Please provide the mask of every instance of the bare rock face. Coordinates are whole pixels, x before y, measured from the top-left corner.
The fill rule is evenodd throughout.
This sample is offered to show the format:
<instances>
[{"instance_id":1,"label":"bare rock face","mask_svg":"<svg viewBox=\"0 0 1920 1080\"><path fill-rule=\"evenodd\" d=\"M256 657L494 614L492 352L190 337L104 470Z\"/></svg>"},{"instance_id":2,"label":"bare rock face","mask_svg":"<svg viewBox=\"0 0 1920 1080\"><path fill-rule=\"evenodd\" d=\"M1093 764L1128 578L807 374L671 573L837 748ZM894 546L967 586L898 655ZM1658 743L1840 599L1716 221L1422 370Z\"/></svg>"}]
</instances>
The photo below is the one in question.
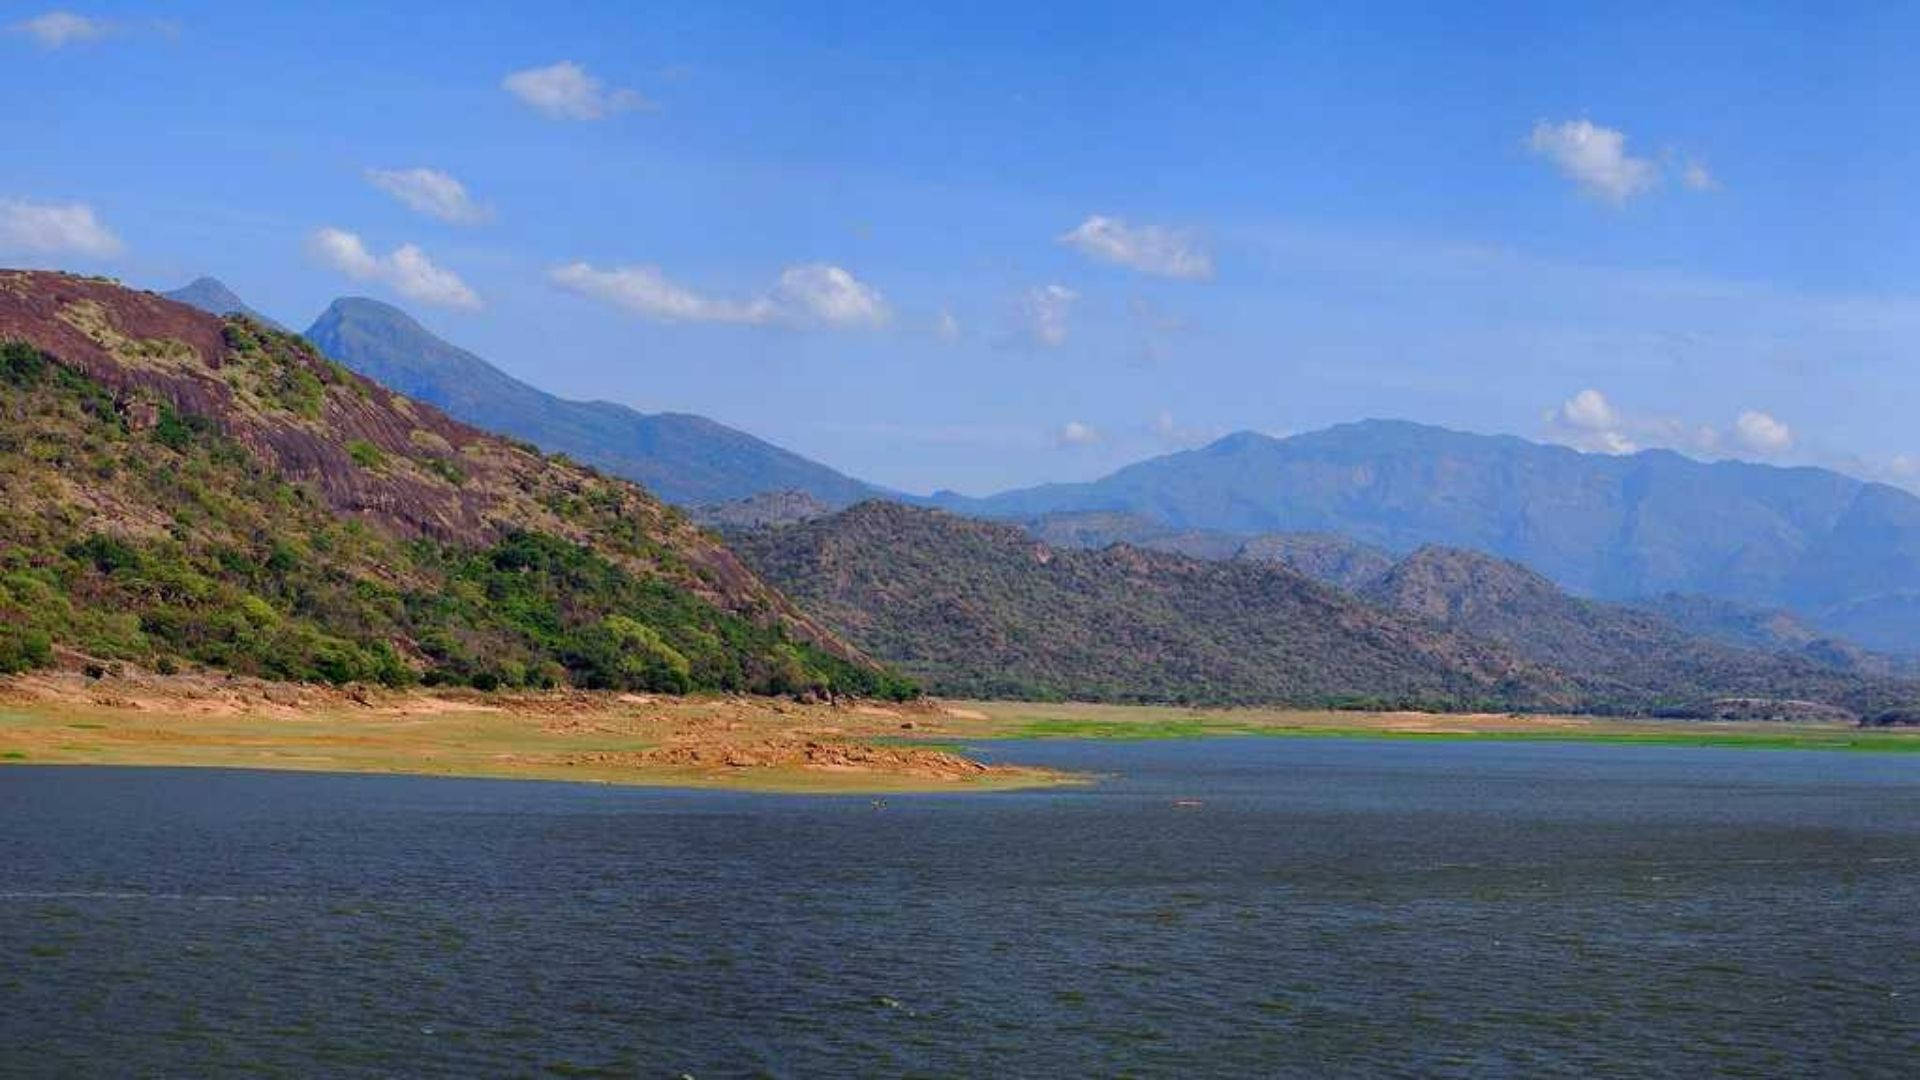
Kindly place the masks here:
<instances>
[{"instance_id":1,"label":"bare rock face","mask_svg":"<svg viewBox=\"0 0 1920 1080\"><path fill-rule=\"evenodd\" d=\"M0 271L0 339L23 340L109 389L130 428L143 431L186 418L209 424L335 513L401 538L421 537L481 547L517 530L539 531L591 546L633 570L664 577L725 610L765 623L776 622L836 654L857 659L860 655L759 580L724 545L637 486L455 421L431 406L407 399L326 359L300 338L270 330L243 316L220 316L104 279L37 271ZM607 544L608 523L618 523L619 543Z\"/></svg>"}]
</instances>

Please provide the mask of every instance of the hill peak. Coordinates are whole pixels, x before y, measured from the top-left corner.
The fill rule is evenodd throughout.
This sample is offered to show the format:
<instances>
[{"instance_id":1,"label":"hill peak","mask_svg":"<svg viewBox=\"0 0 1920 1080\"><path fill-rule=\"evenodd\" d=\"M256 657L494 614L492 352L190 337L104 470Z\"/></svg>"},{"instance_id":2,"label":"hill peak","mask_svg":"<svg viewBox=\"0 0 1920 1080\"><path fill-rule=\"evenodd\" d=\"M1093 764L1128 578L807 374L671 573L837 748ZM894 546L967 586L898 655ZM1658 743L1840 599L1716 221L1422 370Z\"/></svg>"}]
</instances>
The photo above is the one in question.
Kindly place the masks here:
<instances>
[{"instance_id":1,"label":"hill peak","mask_svg":"<svg viewBox=\"0 0 1920 1080\"><path fill-rule=\"evenodd\" d=\"M272 329L284 330L283 326L248 306L240 297L221 281L213 277L202 275L181 288L159 294L166 298L215 315L242 314Z\"/></svg>"},{"instance_id":2,"label":"hill peak","mask_svg":"<svg viewBox=\"0 0 1920 1080\"><path fill-rule=\"evenodd\" d=\"M367 297L343 297L332 302L306 334L332 360L470 423L526 440L549 451L561 452L643 485L666 500L683 506L715 505L771 491L798 490L836 507L878 494L880 490L714 420L686 413L642 413L615 402L566 400L521 381L477 355L439 338L401 308Z\"/></svg>"}]
</instances>

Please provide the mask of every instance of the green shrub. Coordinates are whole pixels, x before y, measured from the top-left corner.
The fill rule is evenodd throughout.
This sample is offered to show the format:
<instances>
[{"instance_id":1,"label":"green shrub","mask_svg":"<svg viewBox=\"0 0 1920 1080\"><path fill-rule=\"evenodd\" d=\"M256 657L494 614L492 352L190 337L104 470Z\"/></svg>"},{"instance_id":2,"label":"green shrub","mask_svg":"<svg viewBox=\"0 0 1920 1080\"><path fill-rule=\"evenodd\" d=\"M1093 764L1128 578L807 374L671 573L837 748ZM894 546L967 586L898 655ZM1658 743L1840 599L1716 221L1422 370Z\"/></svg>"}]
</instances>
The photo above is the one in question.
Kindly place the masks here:
<instances>
[{"instance_id":1,"label":"green shrub","mask_svg":"<svg viewBox=\"0 0 1920 1080\"><path fill-rule=\"evenodd\" d=\"M385 456L379 448L366 440L356 439L348 442L346 448L350 457L355 464L363 468L372 469L380 467L384 462Z\"/></svg>"},{"instance_id":2,"label":"green shrub","mask_svg":"<svg viewBox=\"0 0 1920 1080\"><path fill-rule=\"evenodd\" d=\"M11 674L47 666L52 659L51 639L47 632L39 629L0 625L0 674Z\"/></svg>"}]
</instances>

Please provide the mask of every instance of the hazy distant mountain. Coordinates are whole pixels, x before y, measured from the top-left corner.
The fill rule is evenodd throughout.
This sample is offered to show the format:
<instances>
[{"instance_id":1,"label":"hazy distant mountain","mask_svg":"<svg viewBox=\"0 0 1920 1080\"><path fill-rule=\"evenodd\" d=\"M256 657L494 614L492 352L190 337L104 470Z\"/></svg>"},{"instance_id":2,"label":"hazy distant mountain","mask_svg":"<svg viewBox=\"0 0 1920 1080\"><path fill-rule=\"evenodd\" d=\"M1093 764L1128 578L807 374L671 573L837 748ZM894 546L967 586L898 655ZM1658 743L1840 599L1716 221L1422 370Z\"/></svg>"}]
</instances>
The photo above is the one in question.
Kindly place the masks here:
<instances>
[{"instance_id":1,"label":"hazy distant mountain","mask_svg":"<svg viewBox=\"0 0 1920 1080\"><path fill-rule=\"evenodd\" d=\"M1835 667L1864 673L1910 676L1920 672L1920 662L1913 657L1876 653L1844 639L1821 634L1788 610L1756 608L1707 597L1670 593L1631 601L1626 605L1659 616L1689 633L1709 639L1743 647L1796 654Z\"/></svg>"},{"instance_id":2,"label":"hazy distant mountain","mask_svg":"<svg viewBox=\"0 0 1920 1080\"><path fill-rule=\"evenodd\" d=\"M1483 551L1519 561L1578 594L1621 599L1677 592L1794 611L1822 630L1886 651L1920 651L1920 497L1816 468L1784 468L1740 462L1702 463L1665 450L1618 456L1588 454L1511 437L1470 435L1405 422L1367 421L1283 439L1248 432L1229 436L1206 447L1140 462L1094 482L1042 486L981 499L941 496L938 503L962 512L1022 521L1061 511L1103 510L1142 515L1174 528L1252 534L1305 531L1337 533L1397 553L1434 543Z\"/></svg>"},{"instance_id":3,"label":"hazy distant mountain","mask_svg":"<svg viewBox=\"0 0 1920 1080\"><path fill-rule=\"evenodd\" d=\"M829 517L737 535L729 543L757 572L861 648L948 694L1110 700L1324 703L1350 701L1564 707L1576 701L1562 677L1516 658L1511 649L1374 607L1280 566L1241 561L1211 561L1117 544L1097 551L1051 548L1015 527L885 502L866 502Z\"/></svg>"},{"instance_id":4,"label":"hazy distant mountain","mask_svg":"<svg viewBox=\"0 0 1920 1080\"><path fill-rule=\"evenodd\" d=\"M641 484L668 502L684 505L713 504L780 490L798 490L837 508L884 492L745 433L699 416L675 413L643 414L620 404L564 400L515 379L472 354L435 337L401 310L369 298L336 299L306 333L327 356L398 391L440 407L462 421L526 440L550 452L560 452Z\"/></svg>"},{"instance_id":5,"label":"hazy distant mountain","mask_svg":"<svg viewBox=\"0 0 1920 1080\"><path fill-rule=\"evenodd\" d=\"M1698 713L1707 699L1812 701L1866 711L1911 697L1913 688L1874 678L1851 668L1844 656L1821 657L1734 646L1694 635L1658 615L1628 607L1572 597L1540 575L1513 562L1459 549L1425 546L1360 591L1360 597L1378 606L1508 647L1527 660L1561 672L1579 686L1589 706L1636 709L1679 708ZM1804 715L1805 709L1771 706L1759 715L1790 717Z\"/></svg>"},{"instance_id":6,"label":"hazy distant mountain","mask_svg":"<svg viewBox=\"0 0 1920 1080\"><path fill-rule=\"evenodd\" d=\"M184 287L160 294L167 298L216 315L243 314L272 329L285 330L283 326L248 306L221 281L203 275Z\"/></svg>"}]
</instances>

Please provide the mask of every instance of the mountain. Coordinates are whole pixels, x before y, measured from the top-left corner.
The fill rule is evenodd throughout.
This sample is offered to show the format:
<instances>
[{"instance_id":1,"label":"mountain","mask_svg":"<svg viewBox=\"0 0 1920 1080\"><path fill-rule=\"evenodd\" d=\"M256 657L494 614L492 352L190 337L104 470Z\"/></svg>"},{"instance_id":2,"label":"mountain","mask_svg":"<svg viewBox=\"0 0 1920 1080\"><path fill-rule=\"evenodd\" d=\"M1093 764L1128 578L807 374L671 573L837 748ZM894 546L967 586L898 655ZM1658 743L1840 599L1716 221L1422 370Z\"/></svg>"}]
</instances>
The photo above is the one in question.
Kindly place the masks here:
<instances>
[{"instance_id":1,"label":"mountain","mask_svg":"<svg viewBox=\"0 0 1920 1080\"><path fill-rule=\"evenodd\" d=\"M1318 581L1351 591L1387 571L1395 561L1392 554L1349 538L1327 533L1267 533L1250 537L1212 530L1175 528L1138 514L1095 510L1048 513L1023 523L1033 537L1052 546L1096 549L1119 543L1207 559L1240 559L1284 565Z\"/></svg>"},{"instance_id":2,"label":"mountain","mask_svg":"<svg viewBox=\"0 0 1920 1080\"><path fill-rule=\"evenodd\" d=\"M1362 598L1378 606L1505 646L1531 662L1565 673L1581 690L1589 707L1618 710L1698 710L1702 699L1735 699L1748 714L1756 701L1766 701L1761 716L1805 715L1803 704L1782 710L1781 701L1813 701L1827 707L1871 710L1914 697L1914 687L1861 677L1841 666L1812 657L1736 647L1693 635L1660 616L1636 609L1571 597L1544 577L1516 563L1469 551L1429 546L1416 551L1359 591Z\"/></svg>"},{"instance_id":3,"label":"mountain","mask_svg":"<svg viewBox=\"0 0 1920 1080\"><path fill-rule=\"evenodd\" d=\"M1065 511L1099 510L1144 516L1171 527L1243 534L1309 531L1334 533L1399 554L1432 544L1483 551L1521 562L1577 594L1620 600L1678 591L1759 607L1789 608L1821 631L1888 651L1920 651L1920 497L1817 468L1786 468L1738 462L1703 463L1663 450L1616 456L1584 453L1507 436L1479 436L1398 421L1366 421L1283 439L1252 433L1235 434L1198 449L1144 461L1089 483L1048 485L980 499L943 495L938 503L959 512L1020 521Z\"/></svg>"},{"instance_id":4,"label":"mountain","mask_svg":"<svg viewBox=\"0 0 1920 1080\"><path fill-rule=\"evenodd\" d=\"M1319 581L1350 591L1360 590L1386 574L1394 564L1393 556L1382 549L1336 534L1317 532L1264 533L1246 540L1237 551L1236 558L1282 564Z\"/></svg>"},{"instance_id":5,"label":"mountain","mask_svg":"<svg viewBox=\"0 0 1920 1080\"><path fill-rule=\"evenodd\" d=\"M1783 610L1755 608L1701 596L1670 593L1628 601L1627 606L1657 615L1690 634L1741 647L1799 655L1830 666L1861 673L1903 677L1920 674L1920 662L1910 657L1872 652L1852 642L1821 634L1792 613Z\"/></svg>"},{"instance_id":6,"label":"mountain","mask_svg":"<svg viewBox=\"0 0 1920 1080\"><path fill-rule=\"evenodd\" d=\"M326 355L353 370L480 427L524 439L548 451L563 453L643 485L666 502L686 506L727 502L770 491L798 490L836 507L882 494L881 490L747 434L699 416L676 413L643 414L616 403L566 401L513 378L473 354L439 339L397 308L368 298L337 299L307 331L307 337Z\"/></svg>"},{"instance_id":7,"label":"mountain","mask_svg":"<svg viewBox=\"0 0 1920 1080\"><path fill-rule=\"evenodd\" d=\"M1556 706L1572 703L1563 678L1516 659L1512 651L1370 607L1283 567L1243 561L1210 561L1123 545L1096 550L1054 549L1016 527L875 500L828 517L734 537L734 548L759 573L858 646L946 694L1107 700Z\"/></svg>"},{"instance_id":8,"label":"mountain","mask_svg":"<svg viewBox=\"0 0 1920 1080\"><path fill-rule=\"evenodd\" d=\"M835 508L804 492L790 491L769 492L734 501L691 507L686 512L697 524L726 533L797 523L832 514Z\"/></svg>"},{"instance_id":9,"label":"mountain","mask_svg":"<svg viewBox=\"0 0 1920 1080\"><path fill-rule=\"evenodd\" d=\"M285 327L248 306L222 282L211 277L203 276L181 288L159 295L215 315L242 314L271 329L284 331Z\"/></svg>"},{"instance_id":10,"label":"mountain","mask_svg":"<svg viewBox=\"0 0 1920 1080\"><path fill-rule=\"evenodd\" d=\"M904 685L795 608L709 535L638 487L469 427L326 360L302 339L95 279L46 272L0 272L0 573L0 669L44 665L63 653L90 664L129 661L165 670L183 663L287 679L457 682L689 690L906 692Z\"/></svg>"},{"instance_id":11,"label":"mountain","mask_svg":"<svg viewBox=\"0 0 1920 1080\"><path fill-rule=\"evenodd\" d=\"M1243 539L1230 534L1200 530L1178 529L1139 515L1098 511L1078 511L1043 515L1024 523L1028 532L1038 540L1055 547L1098 549L1118 543L1210 559L1233 558L1243 545Z\"/></svg>"}]
</instances>

